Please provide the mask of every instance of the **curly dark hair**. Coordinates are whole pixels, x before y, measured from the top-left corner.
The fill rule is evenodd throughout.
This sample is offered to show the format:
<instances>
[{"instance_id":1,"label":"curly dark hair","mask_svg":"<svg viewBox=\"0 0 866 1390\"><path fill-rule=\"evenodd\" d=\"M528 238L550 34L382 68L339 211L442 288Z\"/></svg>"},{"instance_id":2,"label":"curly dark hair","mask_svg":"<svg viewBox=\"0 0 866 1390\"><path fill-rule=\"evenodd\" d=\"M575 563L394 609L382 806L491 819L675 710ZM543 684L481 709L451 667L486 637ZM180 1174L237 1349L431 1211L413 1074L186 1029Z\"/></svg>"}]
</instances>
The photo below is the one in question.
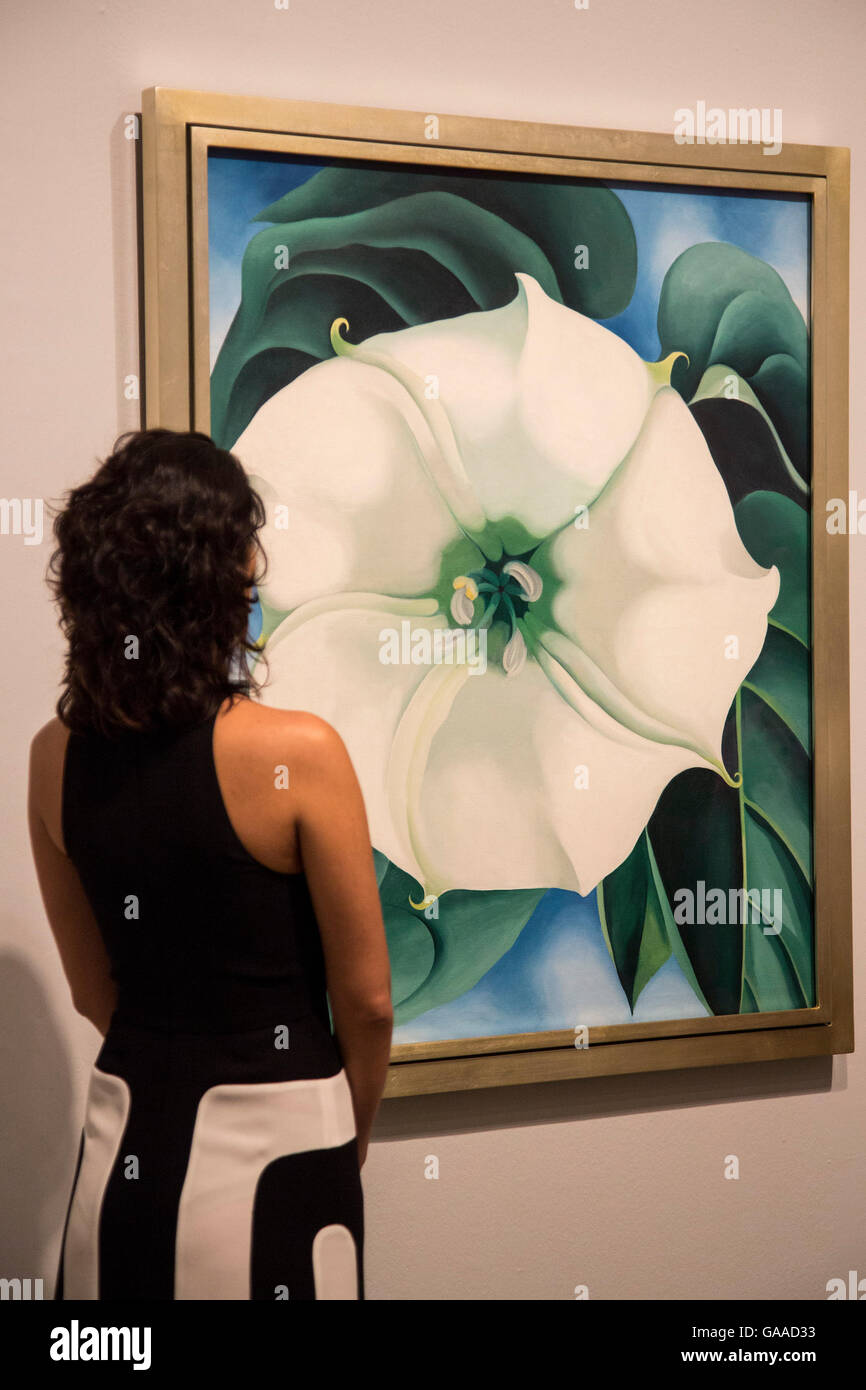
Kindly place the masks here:
<instances>
[{"instance_id":1,"label":"curly dark hair","mask_svg":"<svg viewBox=\"0 0 866 1390\"><path fill-rule=\"evenodd\" d=\"M158 428L121 434L91 480L64 493L65 506L56 513L52 529L58 544L49 561L47 582L60 608L60 625L68 641L63 691L55 706L59 719L73 731L95 731L113 739L125 732L188 726L211 716L227 696L242 696L260 688L247 666L246 655L259 649L248 637L251 586L265 575L249 576L254 551L268 564L257 535L266 520L265 508L238 459L201 432Z\"/></svg>"}]
</instances>

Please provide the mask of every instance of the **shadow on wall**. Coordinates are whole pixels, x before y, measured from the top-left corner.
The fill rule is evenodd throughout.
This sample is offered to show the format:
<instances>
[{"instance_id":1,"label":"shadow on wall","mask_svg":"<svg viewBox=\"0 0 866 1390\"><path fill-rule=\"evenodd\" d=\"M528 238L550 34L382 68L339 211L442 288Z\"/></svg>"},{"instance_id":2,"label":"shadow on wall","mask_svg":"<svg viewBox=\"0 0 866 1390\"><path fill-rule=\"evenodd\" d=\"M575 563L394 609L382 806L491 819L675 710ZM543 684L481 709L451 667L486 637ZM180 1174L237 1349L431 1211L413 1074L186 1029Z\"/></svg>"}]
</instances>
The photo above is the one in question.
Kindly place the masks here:
<instances>
[{"instance_id":1,"label":"shadow on wall","mask_svg":"<svg viewBox=\"0 0 866 1390\"><path fill-rule=\"evenodd\" d=\"M53 1297L60 1236L72 1185L81 1132L81 1116L73 1112L73 1075L66 1039L56 1023L55 1012L37 975L24 958L10 952L0 954L0 1050L3 1090L0 1136L0 1278L44 1279L43 1298Z\"/></svg>"},{"instance_id":2,"label":"shadow on wall","mask_svg":"<svg viewBox=\"0 0 866 1390\"><path fill-rule=\"evenodd\" d=\"M374 1141L395 1141L605 1118L801 1096L848 1089L847 1054L725 1064L651 1072L635 1072L387 1098L377 1114L372 1136Z\"/></svg>"}]
</instances>

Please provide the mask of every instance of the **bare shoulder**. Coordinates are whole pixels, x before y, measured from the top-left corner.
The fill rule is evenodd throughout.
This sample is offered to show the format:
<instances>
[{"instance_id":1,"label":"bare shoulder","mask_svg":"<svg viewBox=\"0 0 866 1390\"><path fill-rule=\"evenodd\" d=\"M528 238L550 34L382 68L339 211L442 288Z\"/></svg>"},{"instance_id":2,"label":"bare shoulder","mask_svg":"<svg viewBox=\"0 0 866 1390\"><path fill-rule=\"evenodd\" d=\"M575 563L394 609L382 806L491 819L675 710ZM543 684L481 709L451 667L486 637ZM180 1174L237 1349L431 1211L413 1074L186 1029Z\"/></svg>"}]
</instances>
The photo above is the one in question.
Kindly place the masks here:
<instances>
[{"instance_id":1,"label":"bare shoulder","mask_svg":"<svg viewBox=\"0 0 866 1390\"><path fill-rule=\"evenodd\" d=\"M48 749L65 746L70 730L56 715L38 729L31 740L31 748L38 750Z\"/></svg>"},{"instance_id":2,"label":"bare shoulder","mask_svg":"<svg viewBox=\"0 0 866 1390\"><path fill-rule=\"evenodd\" d=\"M283 753L299 769L341 770L351 765L345 745L338 731L324 719L312 712L260 705L252 701L244 701L243 734L275 754Z\"/></svg>"},{"instance_id":3,"label":"bare shoulder","mask_svg":"<svg viewBox=\"0 0 866 1390\"><path fill-rule=\"evenodd\" d=\"M30 760L31 778L40 783L57 771L62 764L70 732L68 727L55 715L38 729L31 740L30 747Z\"/></svg>"},{"instance_id":4,"label":"bare shoulder","mask_svg":"<svg viewBox=\"0 0 866 1390\"><path fill-rule=\"evenodd\" d=\"M299 755L305 756L318 762L324 761L336 764L342 763L348 755L343 740L335 728L324 719L310 712L297 711L291 712L292 718L290 736Z\"/></svg>"}]
</instances>

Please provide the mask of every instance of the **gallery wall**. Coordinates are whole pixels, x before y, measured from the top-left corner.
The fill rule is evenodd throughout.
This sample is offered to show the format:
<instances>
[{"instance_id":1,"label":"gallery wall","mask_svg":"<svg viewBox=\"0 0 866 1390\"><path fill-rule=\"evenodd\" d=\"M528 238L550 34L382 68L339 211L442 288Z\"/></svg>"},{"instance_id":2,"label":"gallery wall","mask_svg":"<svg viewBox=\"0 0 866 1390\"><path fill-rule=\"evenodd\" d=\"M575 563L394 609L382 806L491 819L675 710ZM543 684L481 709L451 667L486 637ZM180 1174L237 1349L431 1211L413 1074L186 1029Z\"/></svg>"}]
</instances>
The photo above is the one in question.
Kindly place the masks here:
<instances>
[{"instance_id":1,"label":"gallery wall","mask_svg":"<svg viewBox=\"0 0 866 1390\"><path fill-rule=\"evenodd\" d=\"M669 133L676 109L697 104L781 109L785 142L851 146L852 156L851 486L866 497L863 412L866 311L862 229L866 212L859 170L866 151L862 74L866 12L861 0L673 4L638 0L473 0L370 0L361 6L341 0L184 0L76 0L48 7L7 0L0 15L2 184L1 373L7 440L2 452L1 495L55 500L94 469L120 432L143 423L127 382L141 371L134 142L127 138L143 89L151 85ZM864 987L866 733L859 718L866 667L863 600L866 536L851 539L854 897L857 1054L473 1091L383 1102L365 1167L367 1296L372 1299L571 1299L585 1285L591 1299L821 1299L831 1278L866 1277L866 1087ZM48 530L38 546L0 535L4 684L0 930L0 1077L4 1099L0 1159L0 1275L54 1279L61 1226L74 1170L88 1077L100 1038L74 1011L44 914L30 855L25 814L28 744L54 710L64 648L43 578L52 540ZM739 1178L725 1177L730 1154L739 1159Z\"/></svg>"}]
</instances>

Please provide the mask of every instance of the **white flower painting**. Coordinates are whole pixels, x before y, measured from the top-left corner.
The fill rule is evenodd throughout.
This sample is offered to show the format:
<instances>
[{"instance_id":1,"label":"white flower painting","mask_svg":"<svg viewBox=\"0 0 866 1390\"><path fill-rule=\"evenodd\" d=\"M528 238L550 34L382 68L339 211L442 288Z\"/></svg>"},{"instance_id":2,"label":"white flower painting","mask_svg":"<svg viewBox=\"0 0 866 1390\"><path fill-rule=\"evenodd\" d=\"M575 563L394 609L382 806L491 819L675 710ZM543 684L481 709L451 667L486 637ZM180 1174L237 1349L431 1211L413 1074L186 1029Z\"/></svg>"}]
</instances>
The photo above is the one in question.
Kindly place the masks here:
<instances>
[{"instance_id":1,"label":"white flower painting","mask_svg":"<svg viewBox=\"0 0 866 1390\"><path fill-rule=\"evenodd\" d=\"M779 572L753 562L738 535L728 495L702 435L680 395L666 382L670 364L647 364L616 334L548 297L532 277L517 273L515 298L508 306L375 336L353 348L334 332L335 356L304 373L263 405L235 445L272 518L261 538L270 562L264 593L270 607L288 613L270 637L268 702L317 712L338 728L359 774L375 846L422 885L428 899L454 889L565 888L586 895L628 856L668 781L688 767L710 767L726 778L720 739L733 696L764 645L768 614L779 595ZM482 627L488 631L488 662L479 681L467 662L382 664L380 631L409 620L414 631Z\"/></svg>"},{"instance_id":2,"label":"white flower painting","mask_svg":"<svg viewBox=\"0 0 866 1390\"><path fill-rule=\"evenodd\" d=\"M238 457L266 506L266 565L250 632L266 659L253 670L266 704L315 712L343 736L364 793L391 964L396 1042L502 1037L575 1027L803 1008L815 1004L812 821L809 336L803 310L810 251L803 200L462 170L259 158L226 151L209 155L212 437ZM752 919L721 920L719 904L752 903Z\"/></svg>"}]
</instances>

